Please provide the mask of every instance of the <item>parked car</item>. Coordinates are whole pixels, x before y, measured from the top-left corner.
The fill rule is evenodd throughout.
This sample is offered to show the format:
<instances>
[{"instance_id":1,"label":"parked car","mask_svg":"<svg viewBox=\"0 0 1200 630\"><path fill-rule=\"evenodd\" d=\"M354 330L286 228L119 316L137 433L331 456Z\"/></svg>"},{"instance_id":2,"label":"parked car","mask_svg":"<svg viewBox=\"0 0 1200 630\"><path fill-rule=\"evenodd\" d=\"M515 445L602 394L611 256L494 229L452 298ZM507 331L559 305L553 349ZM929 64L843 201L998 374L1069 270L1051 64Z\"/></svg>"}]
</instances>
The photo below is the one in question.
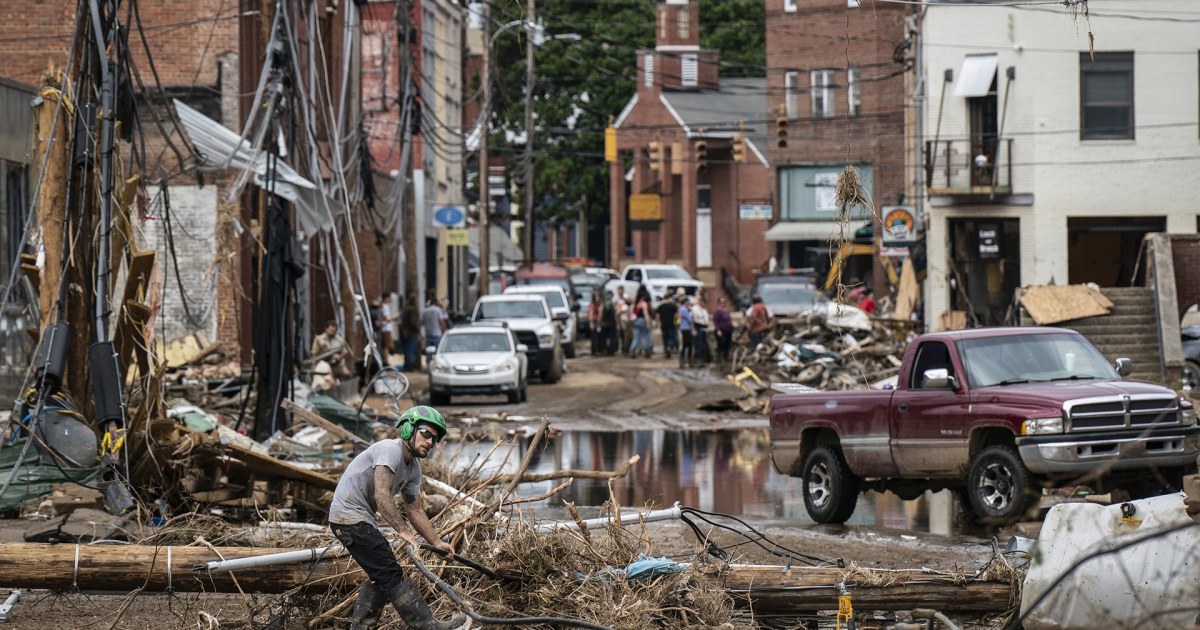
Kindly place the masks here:
<instances>
[{"instance_id":1,"label":"parked car","mask_svg":"<svg viewBox=\"0 0 1200 630\"><path fill-rule=\"evenodd\" d=\"M497 321L506 322L520 343L526 345L529 371L538 374L545 383L554 383L561 379L565 362L558 323L552 317L551 310L544 297L539 294L482 295L477 301L471 318L472 322Z\"/></svg>"},{"instance_id":2,"label":"parked car","mask_svg":"<svg viewBox=\"0 0 1200 630\"><path fill-rule=\"evenodd\" d=\"M473 394L506 395L509 404L526 400L528 365L527 346L521 342L505 322L486 321L451 328L444 334L438 346L426 348L429 368L430 402L436 406L449 404L452 396Z\"/></svg>"},{"instance_id":3,"label":"parked car","mask_svg":"<svg viewBox=\"0 0 1200 630\"><path fill-rule=\"evenodd\" d=\"M1200 325L1190 325L1182 328L1182 344L1185 363L1183 370L1181 388L1185 391L1196 391L1200 386Z\"/></svg>"},{"instance_id":4,"label":"parked car","mask_svg":"<svg viewBox=\"0 0 1200 630\"><path fill-rule=\"evenodd\" d=\"M621 278L612 280L605 285L605 290L616 292L616 287L623 286L626 299L631 300L635 297L639 285L645 286L650 294L652 308L657 308L664 298L675 294L678 289L682 289L686 295L695 295L703 286L702 282L691 277L689 273L677 264L630 264L624 268Z\"/></svg>"},{"instance_id":5,"label":"parked car","mask_svg":"<svg viewBox=\"0 0 1200 630\"><path fill-rule=\"evenodd\" d=\"M777 319L800 317L807 315L823 315L830 300L816 285L811 274L764 274L756 277L751 289L751 296L757 295Z\"/></svg>"},{"instance_id":6,"label":"parked car","mask_svg":"<svg viewBox=\"0 0 1200 630\"><path fill-rule=\"evenodd\" d=\"M509 287L504 290L503 295L541 295L550 307L553 319L559 323L560 329L561 343L567 359L576 357L577 308L573 301L569 299L563 290L557 286L546 284L534 284L532 285L518 285Z\"/></svg>"},{"instance_id":7,"label":"parked car","mask_svg":"<svg viewBox=\"0 0 1200 630\"><path fill-rule=\"evenodd\" d=\"M860 490L892 491L903 499L914 499L926 490L952 489L960 494L967 519L986 524L1007 524L1021 518L1045 486L1072 484L1085 477L1096 489L1118 487L1137 495L1162 494L1168 486L1177 489L1184 475L1195 470L1200 434L1193 404L1162 385L1120 379L1132 367L1128 359L1117 359L1115 367L1078 332L1060 328L1013 327L931 333L915 337L904 354L896 387L890 390L780 394L771 399L771 459L777 471L803 479L800 486L807 511L818 523L842 523L852 516Z\"/></svg>"}]
</instances>

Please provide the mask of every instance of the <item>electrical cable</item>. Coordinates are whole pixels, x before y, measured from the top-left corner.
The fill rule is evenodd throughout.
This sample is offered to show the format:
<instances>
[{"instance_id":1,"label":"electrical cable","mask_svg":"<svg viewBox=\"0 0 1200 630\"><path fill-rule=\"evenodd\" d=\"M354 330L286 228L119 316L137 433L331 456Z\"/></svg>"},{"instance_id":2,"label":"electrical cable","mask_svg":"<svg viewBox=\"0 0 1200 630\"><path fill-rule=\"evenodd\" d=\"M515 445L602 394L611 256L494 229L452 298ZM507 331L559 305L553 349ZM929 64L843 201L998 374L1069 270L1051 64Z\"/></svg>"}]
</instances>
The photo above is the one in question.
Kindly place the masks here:
<instances>
[{"instance_id":1,"label":"electrical cable","mask_svg":"<svg viewBox=\"0 0 1200 630\"><path fill-rule=\"evenodd\" d=\"M680 509L681 515L680 520L686 523L702 542L706 540L698 528L686 515L692 515L713 526L739 534L755 545L776 556L800 561L813 566L823 566L827 565L844 566L844 561L840 559L833 561L828 560L789 548L774 542L768 536L740 518L731 515L704 511L689 507L684 507ZM708 517L719 517L733 520L758 537L748 536L745 531L739 531L728 526L713 521ZM763 544L765 540L769 545Z\"/></svg>"},{"instance_id":2,"label":"electrical cable","mask_svg":"<svg viewBox=\"0 0 1200 630\"><path fill-rule=\"evenodd\" d=\"M593 630L613 630L609 627L581 620L559 617L540 617L526 616L509 618L491 617L479 614L469 606L465 602L452 587L427 568L410 544L405 544L404 550L415 567L432 583L448 597L469 617L483 624L510 625L523 625L546 624L569 627L587 628Z\"/></svg>"}]
</instances>

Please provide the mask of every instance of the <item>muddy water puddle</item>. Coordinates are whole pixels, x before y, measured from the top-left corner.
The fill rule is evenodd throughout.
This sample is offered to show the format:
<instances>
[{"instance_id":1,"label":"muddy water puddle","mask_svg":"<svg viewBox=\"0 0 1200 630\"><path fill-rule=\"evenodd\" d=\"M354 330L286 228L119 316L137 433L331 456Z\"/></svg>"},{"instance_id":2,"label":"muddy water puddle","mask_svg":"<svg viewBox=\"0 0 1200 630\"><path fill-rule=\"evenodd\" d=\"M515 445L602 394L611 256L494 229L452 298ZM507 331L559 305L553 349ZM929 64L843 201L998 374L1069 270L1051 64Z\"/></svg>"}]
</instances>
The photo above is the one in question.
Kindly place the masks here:
<instances>
[{"instance_id":1,"label":"muddy water puddle","mask_svg":"<svg viewBox=\"0 0 1200 630\"><path fill-rule=\"evenodd\" d=\"M700 510L794 524L813 524L806 512L801 492L801 480L776 473L770 461L768 428L713 431L638 430L619 432L565 431L542 445L531 461L529 472L544 473L564 470L611 471L621 468L634 454L641 456L625 477L612 481L612 493L622 507L668 507L676 502ZM868 492L860 496L856 509L848 523L906 530L927 530L929 520L924 500L903 501L893 494ZM553 498L524 506L524 512L540 519L569 519L562 501L573 501L585 518L596 515L609 496L609 481L577 478L570 487ZM516 472L528 449L528 438L513 444L504 444L491 455L482 474ZM456 452L457 465L467 466L488 457L494 445L490 440L465 445ZM560 484L561 480L520 484L519 496L531 497L546 493Z\"/></svg>"}]
</instances>

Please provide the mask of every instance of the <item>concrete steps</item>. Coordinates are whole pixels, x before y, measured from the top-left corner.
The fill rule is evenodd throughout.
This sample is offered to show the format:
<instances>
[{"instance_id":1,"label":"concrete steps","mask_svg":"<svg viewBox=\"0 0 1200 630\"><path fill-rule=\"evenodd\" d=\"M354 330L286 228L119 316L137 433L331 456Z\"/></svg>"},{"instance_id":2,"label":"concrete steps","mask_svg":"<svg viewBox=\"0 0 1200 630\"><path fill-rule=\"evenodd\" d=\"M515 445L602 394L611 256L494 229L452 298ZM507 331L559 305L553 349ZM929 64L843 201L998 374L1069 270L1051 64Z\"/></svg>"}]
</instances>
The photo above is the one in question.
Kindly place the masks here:
<instances>
[{"instance_id":1,"label":"concrete steps","mask_svg":"<svg viewBox=\"0 0 1200 630\"><path fill-rule=\"evenodd\" d=\"M1102 288L1101 292L1114 304L1108 315L1084 318L1052 324L1055 326L1074 330L1087 337L1110 362L1118 358L1130 358L1133 362L1133 372L1127 379L1163 382L1161 350L1153 289L1133 286L1133 288ZM1027 315L1022 314L1022 324L1034 325Z\"/></svg>"}]
</instances>

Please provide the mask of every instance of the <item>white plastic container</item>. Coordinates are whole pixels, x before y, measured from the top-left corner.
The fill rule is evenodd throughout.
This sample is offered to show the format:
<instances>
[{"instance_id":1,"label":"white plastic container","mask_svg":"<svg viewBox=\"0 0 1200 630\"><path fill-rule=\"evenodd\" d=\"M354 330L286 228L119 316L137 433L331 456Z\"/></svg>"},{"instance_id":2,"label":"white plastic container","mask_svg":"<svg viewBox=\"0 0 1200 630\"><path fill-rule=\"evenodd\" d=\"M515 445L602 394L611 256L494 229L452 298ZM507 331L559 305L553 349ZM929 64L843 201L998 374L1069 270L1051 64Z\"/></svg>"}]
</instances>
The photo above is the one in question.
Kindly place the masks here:
<instances>
[{"instance_id":1,"label":"white plastic container","mask_svg":"<svg viewBox=\"0 0 1200 630\"><path fill-rule=\"evenodd\" d=\"M1023 623L1026 630L1120 628L1177 630L1194 627L1200 608L1200 525L1186 515L1182 492L1130 502L1136 510L1129 519L1123 519L1121 505L1106 506L1084 503L1065 503L1051 508L1032 552L1032 561L1024 582L1021 610L1024 615L1045 592L1051 591ZM1120 548L1116 551L1089 559L1068 575L1063 575L1080 559L1096 552ZM1129 543L1185 523L1192 526L1134 544Z\"/></svg>"}]
</instances>

